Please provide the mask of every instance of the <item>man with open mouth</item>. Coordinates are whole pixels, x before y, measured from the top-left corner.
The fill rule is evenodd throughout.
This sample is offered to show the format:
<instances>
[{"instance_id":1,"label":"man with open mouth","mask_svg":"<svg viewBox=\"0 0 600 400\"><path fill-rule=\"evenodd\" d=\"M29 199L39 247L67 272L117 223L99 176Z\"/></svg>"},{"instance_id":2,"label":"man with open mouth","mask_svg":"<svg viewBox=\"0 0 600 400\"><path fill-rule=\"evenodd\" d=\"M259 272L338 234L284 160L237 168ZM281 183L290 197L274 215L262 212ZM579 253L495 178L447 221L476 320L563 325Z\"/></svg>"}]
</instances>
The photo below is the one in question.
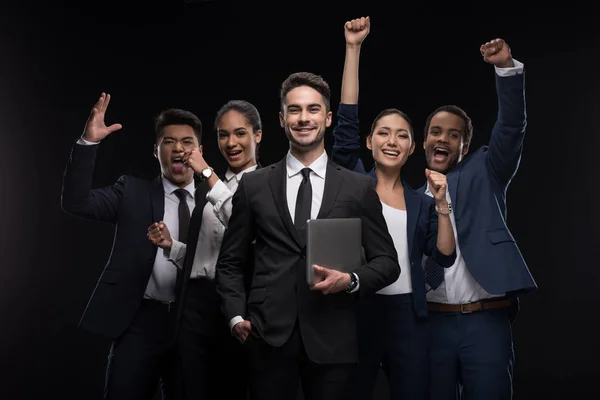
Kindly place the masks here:
<instances>
[{"instance_id":1,"label":"man with open mouth","mask_svg":"<svg viewBox=\"0 0 600 400\"><path fill-rule=\"evenodd\" d=\"M499 110L489 143L467 156L473 132L471 120L463 110L453 105L442 106L431 113L426 122L424 146L428 168L447 174L448 191L446 192L452 224L456 235L456 262L449 268L433 271L442 267L433 263L425 264L428 289L427 297L431 323L431 353L432 371L431 399L457 399L464 390L469 400L490 399L510 399L512 395L512 373L514 361L511 326L518 309L518 295L531 292L536 289L536 284L506 223L506 191L519 166L526 125L524 90L524 65L512 58L509 45L499 38L481 45L480 50L483 60L495 66ZM429 185L422 189L431 196Z\"/></svg>"},{"instance_id":2,"label":"man with open mouth","mask_svg":"<svg viewBox=\"0 0 600 400\"><path fill-rule=\"evenodd\" d=\"M146 236L149 225L154 221L163 221L169 224L176 239L186 242L190 215L194 208L195 187L192 169L184 165L184 155L199 145L202 132L201 122L192 112L171 108L160 113L155 122L154 156L159 160L161 175L152 181L125 175L111 186L92 189L96 154L102 142L112 133L122 128L121 124L105 125L105 115L111 95L103 93L94 106L81 137L74 145L64 176L62 196L62 207L64 211L79 217L112 224L116 229L111 255L90 299L80 323L80 327L112 339L112 344L108 360L104 395L110 399L152 399L160 381L164 399L172 396L174 388L172 343L174 338L174 323L180 316L177 285L180 281L177 269L157 247L152 245Z\"/></svg>"}]
</instances>

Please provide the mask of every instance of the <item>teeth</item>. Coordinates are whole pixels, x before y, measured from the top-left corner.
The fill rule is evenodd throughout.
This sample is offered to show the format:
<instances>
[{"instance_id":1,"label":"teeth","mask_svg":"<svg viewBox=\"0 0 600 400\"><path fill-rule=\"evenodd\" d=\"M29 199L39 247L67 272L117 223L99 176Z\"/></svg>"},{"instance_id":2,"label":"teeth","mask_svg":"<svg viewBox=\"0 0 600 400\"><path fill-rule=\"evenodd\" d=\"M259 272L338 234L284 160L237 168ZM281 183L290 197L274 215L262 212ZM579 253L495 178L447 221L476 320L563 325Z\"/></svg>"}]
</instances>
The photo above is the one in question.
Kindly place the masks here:
<instances>
[{"instance_id":1,"label":"teeth","mask_svg":"<svg viewBox=\"0 0 600 400\"><path fill-rule=\"evenodd\" d=\"M397 152L387 151L383 151L384 155L385 154L396 156L400 154Z\"/></svg>"}]
</instances>

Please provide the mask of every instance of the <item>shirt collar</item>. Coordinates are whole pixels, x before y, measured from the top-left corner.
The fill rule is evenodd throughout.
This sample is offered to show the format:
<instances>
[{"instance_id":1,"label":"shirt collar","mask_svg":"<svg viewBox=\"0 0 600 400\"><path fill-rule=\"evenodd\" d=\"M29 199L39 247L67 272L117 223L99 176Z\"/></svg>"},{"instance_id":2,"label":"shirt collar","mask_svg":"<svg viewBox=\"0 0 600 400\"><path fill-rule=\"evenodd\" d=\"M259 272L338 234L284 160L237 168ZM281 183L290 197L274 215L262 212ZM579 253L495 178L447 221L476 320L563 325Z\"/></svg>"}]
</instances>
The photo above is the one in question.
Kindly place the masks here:
<instances>
[{"instance_id":1,"label":"shirt collar","mask_svg":"<svg viewBox=\"0 0 600 400\"><path fill-rule=\"evenodd\" d=\"M322 155L317 158L312 164L308 166L316 175L324 179L326 171L328 159L327 153L323 151ZM299 173L305 166L288 151L286 158L286 165L288 176L289 178Z\"/></svg>"},{"instance_id":2,"label":"shirt collar","mask_svg":"<svg viewBox=\"0 0 600 400\"><path fill-rule=\"evenodd\" d=\"M174 191L180 188L177 186L165 177L161 176L163 187L166 194L170 195L174 193ZM185 187L182 189L184 189L189 193L192 198L194 198L195 190L195 183L193 179L192 182Z\"/></svg>"},{"instance_id":3,"label":"shirt collar","mask_svg":"<svg viewBox=\"0 0 600 400\"><path fill-rule=\"evenodd\" d=\"M234 176L238 182L241 178L243 174L249 172L253 171L257 169L257 165L256 164L252 166L248 168L247 168L236 174L228 168L225 174L225 179L228 183Z\"/></svg>"}]
</instances>

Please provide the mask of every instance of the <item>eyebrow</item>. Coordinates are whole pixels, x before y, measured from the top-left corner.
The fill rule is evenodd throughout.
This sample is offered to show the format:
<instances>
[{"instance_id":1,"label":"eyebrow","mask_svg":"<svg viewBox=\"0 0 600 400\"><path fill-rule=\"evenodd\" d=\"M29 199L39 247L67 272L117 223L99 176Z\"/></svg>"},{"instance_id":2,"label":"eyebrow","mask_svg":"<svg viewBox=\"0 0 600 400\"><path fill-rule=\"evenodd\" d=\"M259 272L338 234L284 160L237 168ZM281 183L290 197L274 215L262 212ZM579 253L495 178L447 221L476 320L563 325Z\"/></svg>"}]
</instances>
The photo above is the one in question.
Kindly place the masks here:
<instances>
[{"instance_id":1,"label":"eyebrow","mask_svg":"<svg viewBox=\"0 0 600 400\"><path fill-rule=\"evenodd\" d=\"M377 129L384 129L389 130L391 131L392 129L386 126L382 126ZM410 132L406 129L402 128L397 130L398 131L400 131L408 133Z\"/></svg>"},{"instance_id":2,"label":"eyebrow","mask_svg":"<svg viewBox=\"0 0 600 400\"><path fill-rule=\"evenodd\" d=\"M458 133L462 133L460 129L452 128L450 129L449 130L449 131L458 132ZM430 129L441 129L439 130L443 129L439 126L431 126Z\"/></svg>"},{"instance_id":3,"label":"eyebrow","mask_svg":"<svg viewBox=\"0 0 600 400\"><path fill-rule=\"evenodd\" d=\"M310 103L312 104L308 104L307 107L322 107L324 106L319 103ZM295 107L301 108L302 106L298 104L290 104L286 106L288 107L286 108L290 108Z\"/></svg>"},{"instance_id":4,"label":"eyebrow","mask_svg":"<svg viewBox=\"0 0 600 400\"><path fill-rule=\"evenodd\" d=\"M238 127L233 130L233 132L247 132L248 130L247 128L243 127ZM229 131L225 129L221 128L219 129L218 129L217 133L229 133Z\"/></svg>"},{"instance_id":5,"label":"eyebrow","mask_svg":"<svg viewBox=\"0 0 600 400\"><path fill-rule=\"evenodd\" d=\"M164 135L163 137L163 141L165 139L178 140L172 136ZM192 139L193 141L194 136L186 136L181 139L182 140Z\"/></svg>"}]
</instances>

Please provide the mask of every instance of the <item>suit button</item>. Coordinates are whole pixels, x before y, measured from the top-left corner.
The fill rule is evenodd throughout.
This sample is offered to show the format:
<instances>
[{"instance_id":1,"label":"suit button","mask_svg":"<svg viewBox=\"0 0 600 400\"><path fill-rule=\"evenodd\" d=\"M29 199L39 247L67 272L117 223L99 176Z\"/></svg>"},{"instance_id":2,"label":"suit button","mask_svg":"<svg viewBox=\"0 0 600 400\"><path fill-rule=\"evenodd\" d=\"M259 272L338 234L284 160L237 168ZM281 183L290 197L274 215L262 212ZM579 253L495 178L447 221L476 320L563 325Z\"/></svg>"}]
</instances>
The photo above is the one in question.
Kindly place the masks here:
<instances>
[{"instance_id":1,"label":"suit button","mask_svg":"<svg viewBox=\"0 0 600 400\"><path fill-rule=\"evenodd\" d=\"M300 255L301 259L305 259L306 257L306 247L303 247L301 250L301 251Z\"/></svg>"}]
</instances>

